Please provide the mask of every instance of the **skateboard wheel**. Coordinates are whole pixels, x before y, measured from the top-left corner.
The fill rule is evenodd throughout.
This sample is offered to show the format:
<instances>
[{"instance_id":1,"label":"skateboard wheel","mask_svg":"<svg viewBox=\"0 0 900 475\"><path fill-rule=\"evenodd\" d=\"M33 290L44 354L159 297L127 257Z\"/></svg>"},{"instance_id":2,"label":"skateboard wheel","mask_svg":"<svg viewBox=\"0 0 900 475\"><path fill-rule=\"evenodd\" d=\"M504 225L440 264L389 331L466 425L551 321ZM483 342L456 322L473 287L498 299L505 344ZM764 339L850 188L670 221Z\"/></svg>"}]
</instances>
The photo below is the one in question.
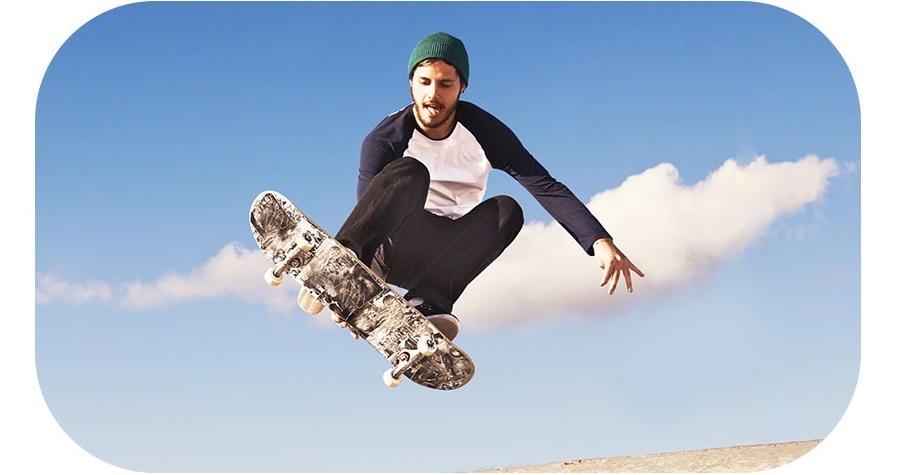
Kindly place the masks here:
<instances>
[{"instance_id":1,"label":"skateboard wheel","mask_svg":"<svg viewBox=\"0 0 900 475\"><path fill-rule=\"evenodd\" d=\"M324 308L324 304L314 297L309 291L304 288L298 293L297 302L298 306L304 311L310 314L315 315L321 312Z\"/></svg>"},{"instance_id":2,"label":"skateboard wheel","mask_svg":"<svg viewBox=\"0 0 900 475\"><path fill-rule=\"evenodd\" d=\"M275 268L268 268L265 274L264 278L267 283L272 286L277 286L281 284L283 280L283 275L275 275Z\"/></svg>"},{"instance_id":3,"label":"skateboard wheel","mask_svg":"<svg viewBox=\"0 0 900 475\"><path fill-rule=\"evenodd\" d=\"M433 354L436 350L436 344L432 338L426 337L421 337L417 343L417 348L418 352L427 357Z\"/></svg>"},{"instance_id":4,"label":"skateboard wheel","mask_svg":"<svg viewBox=\"0 0 900 475\"><path fill-rule=\"evenodd\" d=\"M383 380L385 384L389 387L394 388L400 384L402 380L400 376L395 377L393 373L395 370L392 368L385 371L383 375Z\"/></svg>"}]
</instances>

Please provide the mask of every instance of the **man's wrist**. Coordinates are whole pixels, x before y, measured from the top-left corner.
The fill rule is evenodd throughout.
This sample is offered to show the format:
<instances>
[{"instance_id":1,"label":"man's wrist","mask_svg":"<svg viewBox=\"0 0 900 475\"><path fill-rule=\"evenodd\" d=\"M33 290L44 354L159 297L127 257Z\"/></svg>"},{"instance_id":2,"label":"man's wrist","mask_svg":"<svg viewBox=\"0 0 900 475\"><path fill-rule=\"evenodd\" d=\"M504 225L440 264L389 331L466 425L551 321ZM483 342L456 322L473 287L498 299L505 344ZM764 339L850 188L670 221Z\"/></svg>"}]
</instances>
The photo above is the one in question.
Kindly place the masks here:
<instances>
[{"instance_id":1,"label":"man's wrist","mask_svg":"<svg viewBox=\"0 0 900 475\"><path fill-rule=\"evenodd\" d=\"M593 248L598 246L602 243L611 245L613 243L613 239L610 237L603 237L605 238L600 238L596 240L593 244Z\"/></svg>"}]
</instances>

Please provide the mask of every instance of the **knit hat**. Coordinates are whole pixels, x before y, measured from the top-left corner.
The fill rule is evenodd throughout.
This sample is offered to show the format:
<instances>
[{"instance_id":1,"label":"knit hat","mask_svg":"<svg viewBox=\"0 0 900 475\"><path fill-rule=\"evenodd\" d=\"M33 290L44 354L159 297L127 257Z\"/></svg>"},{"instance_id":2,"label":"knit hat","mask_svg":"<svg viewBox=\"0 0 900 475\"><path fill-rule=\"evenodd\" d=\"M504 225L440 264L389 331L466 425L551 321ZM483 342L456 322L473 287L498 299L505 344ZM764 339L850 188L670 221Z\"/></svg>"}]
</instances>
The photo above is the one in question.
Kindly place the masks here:
<instances>
[{"instance_id":1,"label":"knit hat","mask_svg":"<svg viewBox=\"0 0 900 475\"><path fill-rule=\"evenodd\" d=\"M426 36L417 44L412 53L409 60L409 69L408 74L411 77L416 66L422 61L426 59L441 59L454 66L459 73L463 83L467 85L469 76L469 67L468 54L462 41L444 32L436 32Z\"/></svg>"}]
</instances>

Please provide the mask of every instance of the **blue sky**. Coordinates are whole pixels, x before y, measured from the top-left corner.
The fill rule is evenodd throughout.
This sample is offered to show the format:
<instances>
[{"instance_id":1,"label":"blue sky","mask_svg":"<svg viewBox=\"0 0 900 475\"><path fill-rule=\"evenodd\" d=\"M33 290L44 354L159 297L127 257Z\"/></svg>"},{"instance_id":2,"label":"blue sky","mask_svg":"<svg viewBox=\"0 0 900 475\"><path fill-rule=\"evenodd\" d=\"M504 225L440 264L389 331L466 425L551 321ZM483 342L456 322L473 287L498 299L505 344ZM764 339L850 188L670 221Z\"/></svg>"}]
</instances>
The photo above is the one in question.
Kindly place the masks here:
<instances>
[{"instance_id":1,"label":"blue sky","mask_svg":"<svg viewBox=\"0 0 900 475\"><path fill-rule=\"evenodd\" d=\"M68 437L85 451L114 467L143 471L453 471L829 437L855 395L861 348L861 149L858 81L833 42L807 20L785 10L755 3L433 4L175 3L111 5L64 29L37 73L34 139L34 366L47 409ZM466 41L472 64L471 85L463 96L502 118L550 171L584 200L648 277L635 282L635 293L610 296L596 287L601 274L528 195L505 175L492 175L490 194L509 193L521 201L529 223L513 247L470 287L457 307L464 328L458 342L477 361L477 378L459 392L439 393L407 384L390 391L379 380L385 361L329 323L296 310L290 288L268 289L247 221L249 202L264 188L283 191L326 228L335 232L354 203L359 141L383 116L409 103L405 61L419 37L436 30L447 30ZM434 428L424 439L438 451L396 455L396 440L418 427Z\"/></svg>"}]
</instances>

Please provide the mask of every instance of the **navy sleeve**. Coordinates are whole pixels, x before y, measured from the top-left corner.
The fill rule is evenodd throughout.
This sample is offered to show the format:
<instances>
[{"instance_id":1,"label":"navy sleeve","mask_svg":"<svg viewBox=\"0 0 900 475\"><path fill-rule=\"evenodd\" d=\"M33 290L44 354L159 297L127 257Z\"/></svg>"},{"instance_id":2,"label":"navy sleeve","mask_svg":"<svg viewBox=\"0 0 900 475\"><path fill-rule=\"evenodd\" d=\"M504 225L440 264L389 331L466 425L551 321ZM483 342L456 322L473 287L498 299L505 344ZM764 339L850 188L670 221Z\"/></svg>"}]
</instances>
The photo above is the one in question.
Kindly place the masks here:
<instances>
[{"instance_id":1,"label":"navy sleeve","mask_svg":"<svg viewBox=\"0 0 900 475\"><path fill-rule=\"evenodd\" d=\"M400 158L405 149L402 144L407 144L414 128L406 122L412 120L411 105L388 116L371 131L364 139L361 147L359 172L357 190L357 199L361 197L376 175L394 160Z\"/></svg>"},{"instance_id":2,"label":"navy sleeve","mask_svg":"<svg viewBox=\"0 0 900 475\"><path fill-rule=\"evenodd\" d=\"M576 196L562 183L553 178L550 174L521 143L514 133L498 119L473 104L460 102L458 116L473 133L482 145L493 167L504 171L518 181L579 244L589 255L593 255L593 243L598 239L611 237L598 220Z\"/></svg>"}]
</instances>

